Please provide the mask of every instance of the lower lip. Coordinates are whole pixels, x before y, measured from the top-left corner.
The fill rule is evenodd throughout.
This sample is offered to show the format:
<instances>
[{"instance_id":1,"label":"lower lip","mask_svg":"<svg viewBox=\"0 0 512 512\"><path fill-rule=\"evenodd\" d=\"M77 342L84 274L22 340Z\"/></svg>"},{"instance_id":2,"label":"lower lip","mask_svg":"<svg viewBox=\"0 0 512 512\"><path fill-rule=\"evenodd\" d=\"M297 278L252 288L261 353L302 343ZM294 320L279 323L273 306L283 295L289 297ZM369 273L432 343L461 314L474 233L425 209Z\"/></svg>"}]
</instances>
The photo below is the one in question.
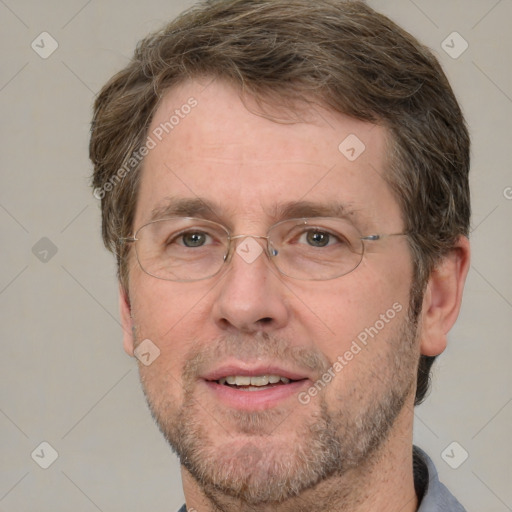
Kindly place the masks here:
<instances>
[{"instance_id":1,"label":"lower lip","mask_svg":"<svg viewBox=\"0 0 512 512\"><path fill-rule=\"evenodd\" d=\"M286 383L260 390L251 391L241 390L222 384L212 381L203 381L209 389L219 401L230 407L243 410L263 410L271 408L281 404L285 400L297 395L302 389L308 386L308 379Z\"/></svg>"}]
</instances>

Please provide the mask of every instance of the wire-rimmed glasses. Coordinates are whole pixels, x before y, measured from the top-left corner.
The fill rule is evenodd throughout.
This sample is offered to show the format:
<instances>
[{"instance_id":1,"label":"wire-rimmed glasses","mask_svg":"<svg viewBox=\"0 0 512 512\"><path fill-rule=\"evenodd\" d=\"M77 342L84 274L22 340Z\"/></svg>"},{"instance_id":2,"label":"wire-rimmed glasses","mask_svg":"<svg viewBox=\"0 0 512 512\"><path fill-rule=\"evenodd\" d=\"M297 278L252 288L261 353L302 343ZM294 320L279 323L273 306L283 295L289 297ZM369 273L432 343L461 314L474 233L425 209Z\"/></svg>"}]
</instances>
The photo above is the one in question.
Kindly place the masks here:
<instances>
[{"instance_id":1,"label":"wire-rimmed glasses","mask_svg":"<svg viewBox=\"0 0 512 512\"><path fill-rule=\"evenodd\" d=\"M270 227L266 236L248 235L232 235L226 227L219 223L204 219L188 217L169 217L150 222L139 228L132 237L120 238L120 243L134 243L138 261L143 271L157 278L171 281L186 282L208 279L219 273L232 258L237 240L248 238L267 241L263 251L281 274L299 280L329 280L348 274L358 267L363 258L366 242L375 242L390 236L405 236L405 233L379 234L363 236L351 222L343 218L316 217L283 220Z\"/></svg>"}]
</instances>

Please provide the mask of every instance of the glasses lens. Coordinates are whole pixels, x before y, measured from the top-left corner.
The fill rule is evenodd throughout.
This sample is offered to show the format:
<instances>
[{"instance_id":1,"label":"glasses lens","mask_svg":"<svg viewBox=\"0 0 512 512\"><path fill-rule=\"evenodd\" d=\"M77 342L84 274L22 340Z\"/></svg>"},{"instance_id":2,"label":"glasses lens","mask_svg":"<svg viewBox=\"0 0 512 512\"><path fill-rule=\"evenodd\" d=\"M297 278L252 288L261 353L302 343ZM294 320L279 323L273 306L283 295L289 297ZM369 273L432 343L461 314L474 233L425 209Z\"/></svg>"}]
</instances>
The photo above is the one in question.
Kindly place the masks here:
<instances>
[{"instance_id":1,"label":"glasses lens","mask_svg":"<svg viewBox=\"0 0 512 512\"><path fill-rule=\"evenodd\" d=\"M356 268L362 260L364 248L359 231L349 222L342 219L326 218L304 219L290 220L279 223L272 228L269 234L271 251L276 266L280 272L292 278L308 280L323 280L332 279L347 274Z\"/></svg>"},{"instance_id":2,"label":"glasses lens","mask_svg":"<svg viewBox=\"0 0 512 512\"><path fill-rule=\"evenodd\" d=\"M148 224L140 228L136 235L137 240L136 247L137 256L142 269L147 273L158 278L173 281L191 281L203 279L213 276L219 271L223 264L227 248L228 233L222 226L210 221L198 219L185 218L162 219Z\"/></svg>"}]
</instances>

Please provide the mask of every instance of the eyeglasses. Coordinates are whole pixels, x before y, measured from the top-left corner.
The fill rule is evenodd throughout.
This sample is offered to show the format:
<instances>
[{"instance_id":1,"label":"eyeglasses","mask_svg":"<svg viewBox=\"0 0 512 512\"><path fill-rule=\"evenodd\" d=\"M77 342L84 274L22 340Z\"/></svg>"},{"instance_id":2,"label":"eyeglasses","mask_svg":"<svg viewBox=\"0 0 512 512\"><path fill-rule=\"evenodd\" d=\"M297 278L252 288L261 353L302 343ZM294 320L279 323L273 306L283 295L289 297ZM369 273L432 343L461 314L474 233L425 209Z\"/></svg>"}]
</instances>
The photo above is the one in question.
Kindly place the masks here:
<instances>
[{"instance_id":1,"label":"eyeglasses","mask_svg":"<svg viewBox=\"0 0 512 512\"><path fill-rule=\"evenodd\" d=\"M231 260L237 239L253 239L251 251L265 252L280 273L294 279L305 280L328 280L343 276L356 269L361 262L365 251L365 242L376 242L391 236L408 236L404 233L382 234L362 236L354 225L347 220L339 218L305 218L284 220L273 225L265 236L247 235L232 235L226 227L213 221L188 217L171 217L157 220L144 225L137 230L133 237L119 238L120 243L134 243L138 261L143 271L159 279L181 282L204 280L215 276ZM256 240L267 240L264 249ZM237 253L243 257L243 249L239 248ZM244 244L248 252L250 246Z\"/></svg>"}]
</instances>

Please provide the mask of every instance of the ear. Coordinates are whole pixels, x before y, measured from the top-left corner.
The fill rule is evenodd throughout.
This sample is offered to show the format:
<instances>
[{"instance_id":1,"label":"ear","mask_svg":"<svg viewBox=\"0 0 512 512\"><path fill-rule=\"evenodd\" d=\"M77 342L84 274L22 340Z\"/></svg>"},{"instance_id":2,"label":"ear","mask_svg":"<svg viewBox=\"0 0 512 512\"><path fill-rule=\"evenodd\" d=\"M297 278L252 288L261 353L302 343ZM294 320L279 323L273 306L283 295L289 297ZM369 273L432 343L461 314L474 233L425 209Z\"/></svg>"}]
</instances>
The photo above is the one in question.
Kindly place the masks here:
<instances>
[{"instance_id":1,"label":"ear","mask_svg":"<svg viewBox=\"0 0 512 512\"><path fill-rule=\"evenodd\" d=\"M461 304L464 285L469 268L470 258L470 250L469 241L466 237L460 236L453 250L444 257L431 272L423 300L423 306L421 316L421 341L420 350L423 355L432 356L438 355L445 350L447 343L447 334L454 324L458 316Z\"/></svg>"},{"instance_id":2,"label":"ear","mask_svg":"<svg viewBox=\"0 0 512 512\"><path fill-rule=\"evenodd\" d=\"M120 283L119 285L119 299L121 323L123 331L123 346L126 353L130 356L134 357L134 344L133 323L131 313L131 308L128 293Z\"/></svg>"}]
</instances>

